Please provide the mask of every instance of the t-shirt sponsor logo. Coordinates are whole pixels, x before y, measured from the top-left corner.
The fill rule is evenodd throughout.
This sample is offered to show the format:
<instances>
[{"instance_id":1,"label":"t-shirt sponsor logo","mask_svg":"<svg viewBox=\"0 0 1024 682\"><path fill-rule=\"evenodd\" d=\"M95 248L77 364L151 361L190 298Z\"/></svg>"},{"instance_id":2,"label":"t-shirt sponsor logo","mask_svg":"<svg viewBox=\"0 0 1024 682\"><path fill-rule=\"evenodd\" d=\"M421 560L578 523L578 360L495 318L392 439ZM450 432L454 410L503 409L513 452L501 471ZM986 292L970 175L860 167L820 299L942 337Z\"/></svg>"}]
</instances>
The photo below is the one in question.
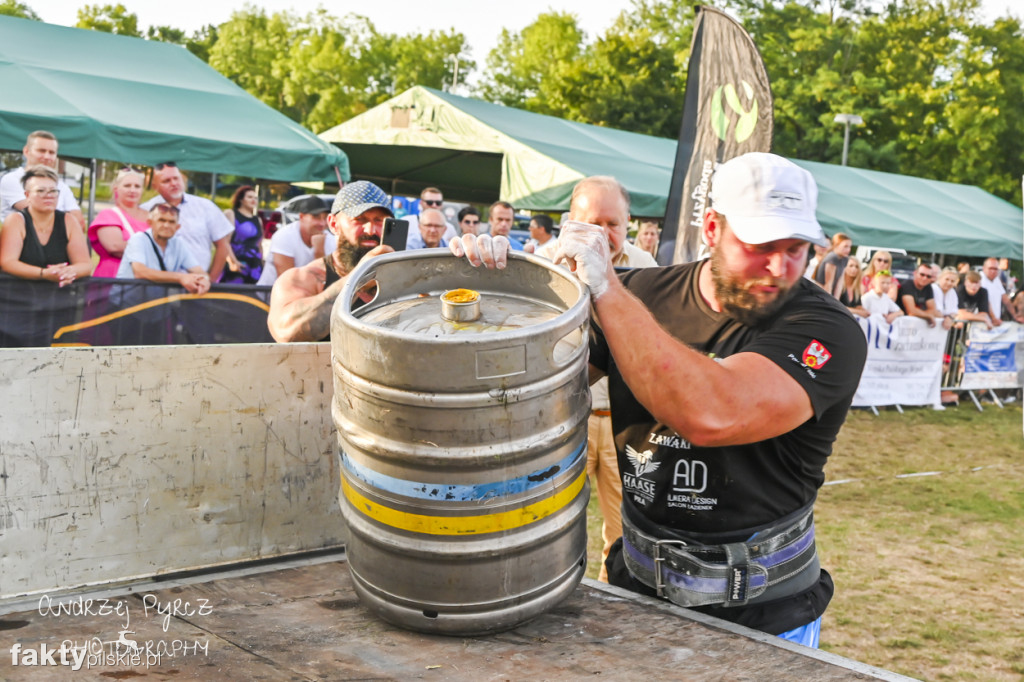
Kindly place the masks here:
<instances>
[{"instance_id":1,"label":"t-shirt sponsor logo","mask_svg":"<svg viewBox=\"0 0 1024 682\"><path fill-rule=\"evenodd\" d=\"M803 352L802 361L806 366L815 369L819 369L825 365L832 356L825 346L820 342L813 339Z\"/></svg>"},{"instance_id":2,"label":"t-shirt sponsor logo","mask_svg":"<svg viewBox=\"0 0 1024 682\"><path fill-rule=\"evenodd\" d=\"M705 462L698 460L691 460L681 459L676 462L672 482L672 490L667 496L666 503L668 507L682 508L693 511L711 511L717 504L717 498L699 495L707 489L708 477L708 470Z\"/></svg>"},{"instance_id":3,"label":"t-shirt sponsor logo","mask_svg":"<svg viewBox=\"0 0 1024 682\"><path fill-rule=\"evenodd\" d=\"M651 433L648 442L655 445L668 447L678 449L689 449L693 446L687 440L677 435L667 435Z\"/></svg>"},{"instance_id":4,"label":"t-shirt sponsor logo","mask_svg":"<svg viewBox=\"0 0 1024 682\"><path fill-rule=\"evenodd\" d=\"M625 448L626 454L634 469L634 475L624 472L622 478L623 488L631 494L636 503L642 506L646 506L652 502L655 494L655 483L641 477L656 471L661 463L653 460L654 454L652 450L639 451L627 444Z\"/></svg>"}]
</instances>

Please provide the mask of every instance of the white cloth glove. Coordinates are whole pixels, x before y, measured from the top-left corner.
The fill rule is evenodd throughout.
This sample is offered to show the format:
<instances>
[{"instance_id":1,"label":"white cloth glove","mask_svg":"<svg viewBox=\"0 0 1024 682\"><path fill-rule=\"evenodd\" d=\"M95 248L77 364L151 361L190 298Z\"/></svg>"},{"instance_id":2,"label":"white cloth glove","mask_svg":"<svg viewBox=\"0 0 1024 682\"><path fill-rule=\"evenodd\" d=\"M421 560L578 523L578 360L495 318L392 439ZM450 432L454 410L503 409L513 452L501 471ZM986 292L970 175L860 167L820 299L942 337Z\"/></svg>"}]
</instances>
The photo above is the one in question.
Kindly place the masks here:
<instances>
[{"instance_id":1,"label":"white cloth glove","mask_svg":"<svg viewBox=\"0 0 1024 682\"><path fill-rule=\"evenodd\" d=\"M477 268L482 264L489 268L505 269L507 261L507 255L510 247L508 238L502 235L492 236L487 234L479 235L466 234L452 239L449 244L450 251L459 258L465 255L470 264Z\"/></svg>"},{"instance_id":2,"label":"white cloth glove","mask_svg":"<svg viewBox=\"0 0 1024 682\"><path fill-rule=\"evenodd\" d=\"M607 291L609 285L610 251L607 235L603 227L576 221L566 221L560 230L557 247L553 259L556 264L564 261L567 265L588 288L592 297L595 301Z\"/></svg>"}]
</instances>

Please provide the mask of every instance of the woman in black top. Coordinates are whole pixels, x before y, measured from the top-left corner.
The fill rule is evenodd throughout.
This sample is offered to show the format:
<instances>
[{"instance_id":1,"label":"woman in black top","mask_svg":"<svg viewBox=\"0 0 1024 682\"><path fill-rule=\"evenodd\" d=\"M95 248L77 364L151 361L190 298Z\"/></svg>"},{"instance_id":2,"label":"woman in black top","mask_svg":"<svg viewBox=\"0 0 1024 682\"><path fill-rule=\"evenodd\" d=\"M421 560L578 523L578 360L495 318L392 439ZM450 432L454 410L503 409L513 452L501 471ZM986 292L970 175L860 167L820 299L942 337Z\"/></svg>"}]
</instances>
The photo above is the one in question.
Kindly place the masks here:
<instances>
[{"instance_id":1,"label":"woman in black top","mask_svg":"<svg viewBox=\"0 0 1024 682\"><path fill-rule=\"evenodd\" d=\"M53 170L44 166L34 166L27 169L22 179L28 203L25 209L10 214L4 223L0 238L0 270L23 279L57 282L62 287L77 278L89 276L93 266L82 228L74 218L68 219L65 213L56 209L59 192L57 188L58 177Z\"/></svg>"}]
</instances>

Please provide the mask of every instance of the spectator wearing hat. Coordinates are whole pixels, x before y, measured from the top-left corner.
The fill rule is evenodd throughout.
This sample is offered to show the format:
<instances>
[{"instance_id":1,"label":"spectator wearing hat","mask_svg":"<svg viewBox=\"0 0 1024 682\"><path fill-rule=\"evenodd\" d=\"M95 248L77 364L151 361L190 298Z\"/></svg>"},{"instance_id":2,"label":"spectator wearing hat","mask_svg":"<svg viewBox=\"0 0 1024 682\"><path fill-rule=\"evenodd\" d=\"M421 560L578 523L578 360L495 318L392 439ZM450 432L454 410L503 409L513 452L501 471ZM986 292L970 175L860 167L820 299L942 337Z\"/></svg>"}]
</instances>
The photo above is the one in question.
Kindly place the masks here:
<instances>
[{"instance_id":1,"label":"spectator wearing hat","mask_svg":"<svg viewBox=\"0 0 1024 682\"><path fill-rule=\"evenodd\" d=\"M160 195L144 203L141 208L148 211L158 204L167 203L178 209L180 226L177 237L183 241L201 267L209 273L212 282L219 281L231 250L231 238L235 227L212 201L185 192L185 181L175 162L164 162L154 166L152 185Z\"/></svg>"},{"instance_id":2,"label":"spectator wearing hat","mask_svg":"<svg viewBox=\"0 0 1024 682\"><path fill-rule=\"evenodd\" d=\"M263 271L257 284L268 286L272 286L279 276L294 267L304 266L325 255L326 217L330 210L326 202L317 195L312 195L297 202L299 219L288 224L276 231L271 240L269 252Z\"/></svg>"},{"instance_id":3,"label":"spectator wearing hat","mask_svg":"<svg viewBox=\"0 0 1024 682\"><path fill-rule=\"evenodd\" d=\"M344 286L347 274L351 273L362 259L393 251L390 247L381 244L384 219L393 216L388 196L375 184L365 181L357 181L340 188L326 221L327 228L337 239L337 248L328 254L301 267L294 267L282 274L275 283L271 293L268 327L277 342L328 341L330 333L330 317L334 303Z\"/></svg>"}]
</instances>

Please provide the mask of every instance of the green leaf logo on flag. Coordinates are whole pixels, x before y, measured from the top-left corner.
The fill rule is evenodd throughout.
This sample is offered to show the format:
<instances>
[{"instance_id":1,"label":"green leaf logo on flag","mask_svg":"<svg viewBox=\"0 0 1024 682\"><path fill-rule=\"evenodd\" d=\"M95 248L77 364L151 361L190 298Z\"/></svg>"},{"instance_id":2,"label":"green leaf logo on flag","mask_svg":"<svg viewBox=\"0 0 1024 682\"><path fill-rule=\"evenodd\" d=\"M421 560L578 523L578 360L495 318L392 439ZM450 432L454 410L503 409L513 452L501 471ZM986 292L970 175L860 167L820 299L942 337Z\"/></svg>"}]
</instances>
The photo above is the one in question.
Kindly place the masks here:
<instances>
[{"instance_id":1,"label":"green leaf logo on flag","mask_svg":"<svg viewBox=\"0 0 1024 682\"><path fill-rule=\"evenodd\" d=\"M730 124L729 116L723 105L723 96L730 110L739 116L736 127L735 136L736 143L742 143L752 135L756 127L758 116L758 102L753 97L753 87L745 81L740 81L747 97L752 103L750 111L744 109L734 85L730 83L716 89L712 99L711 123L716 135L725 142Z\"/></svg>"}]
</instances>

